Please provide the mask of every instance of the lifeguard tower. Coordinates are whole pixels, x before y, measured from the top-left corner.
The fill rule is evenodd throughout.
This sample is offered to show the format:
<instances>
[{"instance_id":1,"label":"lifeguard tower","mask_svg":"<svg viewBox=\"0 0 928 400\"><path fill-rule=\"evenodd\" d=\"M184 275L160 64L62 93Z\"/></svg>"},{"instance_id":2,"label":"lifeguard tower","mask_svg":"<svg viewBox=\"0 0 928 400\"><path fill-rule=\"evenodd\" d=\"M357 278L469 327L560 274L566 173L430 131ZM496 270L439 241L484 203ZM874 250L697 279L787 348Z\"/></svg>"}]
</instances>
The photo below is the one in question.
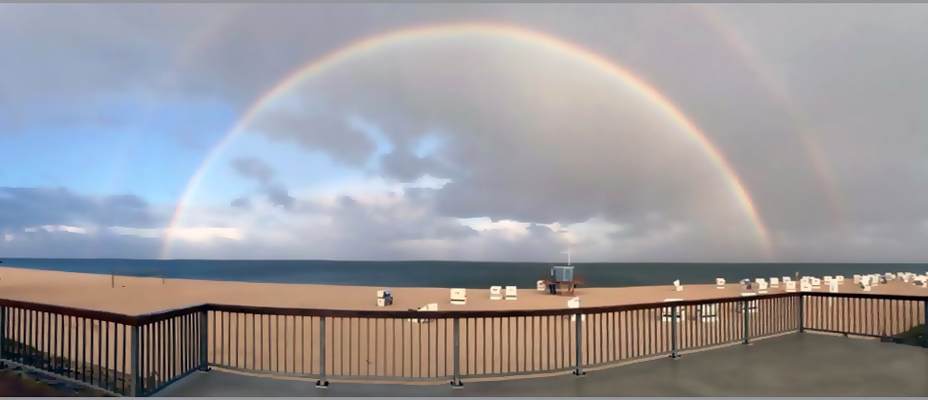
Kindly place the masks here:
<instances>
[{"instance_id":1,"label":"lifeguard tower","mask_svg":"<svg viewBox=\"0 0 928 400\"><path fill-rule=\"evenodd\" d=\"M553 266L551 270L551 274L550 278L544 280L549 292L555 295L573 295L576 286L583 283L574 276L574 266L570 266L570 254L568 251L568 265L564 266Z\"/></svg>"}]
</instances>

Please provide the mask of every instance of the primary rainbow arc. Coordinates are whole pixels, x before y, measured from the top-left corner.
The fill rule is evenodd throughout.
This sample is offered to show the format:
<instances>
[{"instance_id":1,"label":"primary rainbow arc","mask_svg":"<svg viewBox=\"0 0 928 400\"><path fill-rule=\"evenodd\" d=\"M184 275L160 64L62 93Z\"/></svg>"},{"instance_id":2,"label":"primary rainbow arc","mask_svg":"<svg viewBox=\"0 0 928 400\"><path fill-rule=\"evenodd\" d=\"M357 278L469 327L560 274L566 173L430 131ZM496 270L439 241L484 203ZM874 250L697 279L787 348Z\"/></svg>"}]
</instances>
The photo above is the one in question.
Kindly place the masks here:
<instances>
[{"instance_id":1,"label":"primary rainbow arc","mask_svg":"<svg viewBox=\"0 0 928 400\"><path fill-rule=\"evenodd\" d=\"M169 228L164 236L160 255L162 259L168 258L175 230L179 229L186 209L205 173L218 157L252 120L269 106L275 99L305 80L319 75L336 66L368 52L419 39L472 35L497 37L542 47L582 61L592 68L611 77L621 84L633 89L659 108L688 135L722 174L726 184L752 226L767 256L771 255L772 247L769 235L748 194L737 175L719 151L693 123L668 100L645 82L603 57L591 51L546 34L510 25L479 23L458 23L398 30L376 35L347 45L304 66L281 81L273 88L258 98L207 155L190 180L177 206Z\"/></svg>"}]
</instances>

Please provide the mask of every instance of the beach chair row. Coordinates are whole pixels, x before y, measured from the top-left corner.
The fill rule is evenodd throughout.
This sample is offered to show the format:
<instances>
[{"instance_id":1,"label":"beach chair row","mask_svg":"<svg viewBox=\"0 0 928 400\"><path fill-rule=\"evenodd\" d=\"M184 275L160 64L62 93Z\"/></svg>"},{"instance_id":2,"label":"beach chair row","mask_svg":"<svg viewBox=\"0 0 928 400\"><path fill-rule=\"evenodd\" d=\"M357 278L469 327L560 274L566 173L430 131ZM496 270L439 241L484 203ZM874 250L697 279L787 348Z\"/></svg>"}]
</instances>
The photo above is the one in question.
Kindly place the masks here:
<instances>
[{"instance_id":1,"label":"beach chair row","mask_svg":"<svg viewBox=\"0 0 928 400\"><path fill-rule=\"evenodd\" d=\"M705 322L714 322L718 321L719 313L719 304L702 304L696 309L697 315L696 319ZM674 307L663 307L661 315L662 322L672 322L674 319ZM758 300L747 301L747 312L751 314L758 312ZM686 307L679 305L676 309L676 318L677 322L685 320L685 314ZM665 299L664 302L674 302L685 301L682 299L675 299ZM742 297L749 297L756 296L756 293L742 293ZM741 313L743 308L737 307L735 310L736 313Z\"/></svg>"}]
</instances>

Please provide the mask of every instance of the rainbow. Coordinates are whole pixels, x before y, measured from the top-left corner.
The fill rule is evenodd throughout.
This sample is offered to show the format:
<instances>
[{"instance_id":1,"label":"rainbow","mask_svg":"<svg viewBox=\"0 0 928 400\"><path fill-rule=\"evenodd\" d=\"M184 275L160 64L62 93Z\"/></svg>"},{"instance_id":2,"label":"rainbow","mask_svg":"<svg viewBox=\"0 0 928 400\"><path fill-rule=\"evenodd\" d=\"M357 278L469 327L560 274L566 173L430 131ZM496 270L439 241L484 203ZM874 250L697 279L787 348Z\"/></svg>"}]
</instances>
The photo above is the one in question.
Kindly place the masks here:
<instances>
[{"instance_id":1,"label":"rainbow","mask_svg":"<svg viewBox=\"0 0 928 400\"><path fill-rule=\"evenodd\" d=\"M140 126L144 125L161 104L177 76L202 50L206 48L232 23L239 17L254 6L251 2L243 4L227 4L221 13L213 14L213 18L198 27L174 56L173 62L162 72L153 93L148 99L142 111L133 126L132 134L126 136L123 142L122 149L117 153L116 160L117 167L113 169L109 179L106 192L111 193L121 181L124 170L123 166L128 162L131 148L135 146L142 135Z\"/></svg>"},{"instance_id":2,"label":"rainbow","mask_svg":"<svg viewBox=\"0 0 928 400\"><path fill-rule=\"evenodd\" d=\"M707 21L709 26L716 30L727 43L742 59L751 69L776 102L784 108L792 120L797 138L800 142L806 156L812 164L816 176L824 192L826 200L829 204L833 219L843 233L850 234L850 221L846 206L841 200L840 192L833 174L828 165L827 159L817 142L811 134L811 129L804 113L798 108L785 87L775 79L773 74L750 44L708 4L687 4L699 15Z\"/></svg>"},{"instance_id":3,"label":"rainbow","mask_svg":"<svg viewBox=\"0 0 928 400\"><path fill-rule=\"evenodd\" d=\"M166 95L171 84L182 69L197 56L199 52L210 45L224 30L228 26L246 11L254 6L250 3L245 4L230 4L223 8L223 12L217 13L192 33L175 55L171 64L161 74L153 94L148 98L139 116L134 123L128 135L124 136L121 147L115 154L115 166L109 176L104 193L112 193L116 191L125 174L125 166L129 161L131 152L142 136L142 127L158 108ZM104 219L108 210L106 204L102 204L98 212L99 218Z\"/></svg>"},{"instance_id":4,"label":"rainbow","mask_svg":"<svg viewBox=\"0 0 928 400\"><path fill-rule=\"evenodd\" d=\"M284 79L263 95L246 110L241 117L207 155L190 180L177 206L169 227L163 238L161 258L165 260L169 256L174 233L179 228L188 204L208 169L235 138L243 132L246 126L278 97L305 80L323 73L360 56L379 49L420 39L448 38L466 36L486 36L503 38L551 50L583 62L590 67L611 77L619 83L632 89L658 107L677 125L681 128L721 172L729 189L743 211L768 257L772 254L772 244L766 228L739 178L720 152L692 122L668 100L645 82L603 57L586 49L546 34L515 26L483 23L456 23L391 31L354 42L307 64Z\"/></svg>"}]
</instances>

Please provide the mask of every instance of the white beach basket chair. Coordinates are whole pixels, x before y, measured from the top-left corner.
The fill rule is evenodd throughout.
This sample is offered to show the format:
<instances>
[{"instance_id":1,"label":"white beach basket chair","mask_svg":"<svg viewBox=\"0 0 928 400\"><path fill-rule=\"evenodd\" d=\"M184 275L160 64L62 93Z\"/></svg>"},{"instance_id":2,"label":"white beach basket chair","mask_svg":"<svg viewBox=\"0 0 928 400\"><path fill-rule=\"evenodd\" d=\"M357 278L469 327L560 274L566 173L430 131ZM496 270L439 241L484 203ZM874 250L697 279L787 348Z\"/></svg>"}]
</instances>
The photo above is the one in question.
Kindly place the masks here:
<instances>
[{"instance_id":1,"label":"white beach basket chair","mask_svg":"<svg viewBox=\"0 0 928 400\"><path fill-rule=\"evenodd\" d=\"M455 288L450 290L450 303L456 305L466 305L466 289L460 288Z\"/></svg>"},{"instance_id":2,"label":"white beach basket chair","mask_svg":"<svg viewBox=\"0 0 928 400\"><path fill-rule=\"evenodd\" d=\"M576 309L580 308L581 302L580 297L574 297L567 302L568 309ZM571 314L570 318L571 322L576 321L576 314ZM584 322L586 321L586 314L581 314L581 321Z\"/></svg>"},{"instance_id":3,"label":"white beach basket chair","mask_svg":"<svg viewBox=\"0 0 928 400\"><path fill-rule=\"evenodd\" d=\"M718 321L718 304L702 304L699 309L699 319L703 322L714 322Z\"/></svg>"},{"instance_id":4,"label":"white beach basket chair","mask_svg":"<svg viewBox=\"0 0 928 400\"><path fill-rule=\"evenodd\" d=\"M661 314L661 320L664 322L671 322L674 320L673 309L672 307L663 307ZM681 322L684 320L685 312L685 307L681 306L676 306L676 314L677 322ZM683 299L671 298L669 299L665 299L664 302L676 302L683 301Z\"/></svg>"},{"instance_id":5,"label":"white beach basket chair","mask_svg":"<svg viewBox=\"0 0 928 400\"><path fill-rule=\"evenodd\" d=\"M517 300L517 287L515 286L506 286L505 291L505 300Z\"/></svg>"}]
</instances>

